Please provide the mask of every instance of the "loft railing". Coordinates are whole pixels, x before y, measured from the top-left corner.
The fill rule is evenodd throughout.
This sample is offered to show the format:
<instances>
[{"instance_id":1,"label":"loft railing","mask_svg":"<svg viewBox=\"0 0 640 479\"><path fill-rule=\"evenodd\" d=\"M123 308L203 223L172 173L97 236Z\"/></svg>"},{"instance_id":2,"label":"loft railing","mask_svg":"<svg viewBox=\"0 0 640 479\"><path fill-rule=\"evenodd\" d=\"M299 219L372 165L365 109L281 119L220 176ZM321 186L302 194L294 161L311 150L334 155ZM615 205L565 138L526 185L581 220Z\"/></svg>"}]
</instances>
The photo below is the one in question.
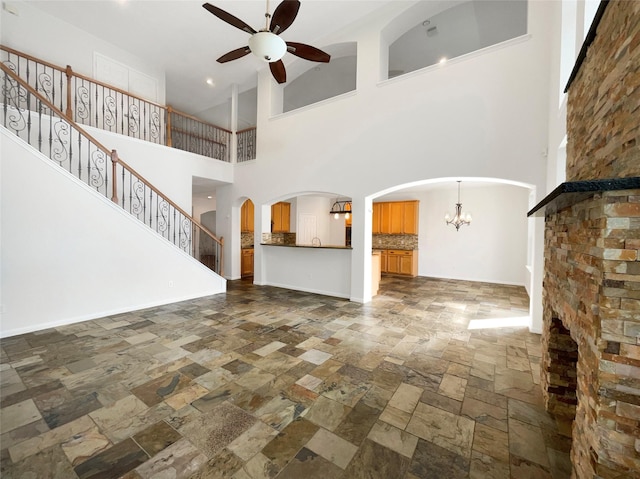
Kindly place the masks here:
<instances>
[{"instance_id":1,"label":"loft railing","mask_svg":"<svg viewBox=\"0 0 640 479\"><path fill-rule=\"evenodd\" d=\"M242 130L236 132L237 140L237 162L239 163L255 159L256 157L256 127Z\"/></svg>"},{"instance_id":2,"label":"loft railing","mask_svg":"<svg viewBox=\"0 0 640 479\"><path fill-rule=\"evenodd\" d=\"M82 129L80 125L68 117L51 101L4 64L0 62L2 97L0 119L3 126L99 193L110 199L182 250L203 262L217 273L223 276L223 238L219 239L163 194L136 171L119 158L115 150L110 151Z\"/></svg>"},{"instance_id":3,"label":"loft railing","mask_svg":"<svg viewBox=\"0 0 640 479\"><path fill-rule=\"evenodd\" d=\"M202 121L190 115L141 98L115 87L74 72L70 66L63 68L41 60L13 49L0 45L2 56L0 61L54 105L69 118L80 124L86 125L187 151L227 162L231 162L230 149L233 132Z\"/></svg>"},{"instance_id":4,"label":"loft railing","mask_svg":"<svg viewBox=\"0 0 640 479\"><path fill-rule=\"evenodd\" d=\"M200 154L205 156L217 158L227 162L230 162L230 149L229 147L232 135L230 131L203 122L195 117L175 111L171 107L167 107L167 112L171 135L168 145L182 150Z\"/></svg>"}]
</instances>

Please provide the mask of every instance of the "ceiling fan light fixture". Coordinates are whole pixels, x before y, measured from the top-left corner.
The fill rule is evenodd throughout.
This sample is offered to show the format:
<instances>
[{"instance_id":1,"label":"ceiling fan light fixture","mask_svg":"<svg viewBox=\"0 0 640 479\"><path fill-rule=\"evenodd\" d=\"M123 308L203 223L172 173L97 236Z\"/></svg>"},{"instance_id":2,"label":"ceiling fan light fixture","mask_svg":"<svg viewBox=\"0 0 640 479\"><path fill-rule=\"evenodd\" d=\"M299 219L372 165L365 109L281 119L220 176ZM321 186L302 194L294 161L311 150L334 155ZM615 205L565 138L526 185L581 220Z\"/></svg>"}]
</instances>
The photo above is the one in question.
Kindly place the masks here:
<instances>
[{"instance_id":1,"label":"ceiling fan light fixture","mask_svg":"<svg viewBox=\"0 0 640 479\"><path fill-rule=\"evenodd\" d=\"M262 60L270 63L275 62L281 59L287 51L287 46L284 40L278 36L268 31L261 31L252 35L249 39L249 47L252 53Z\"/></svg>"}]
</instances>

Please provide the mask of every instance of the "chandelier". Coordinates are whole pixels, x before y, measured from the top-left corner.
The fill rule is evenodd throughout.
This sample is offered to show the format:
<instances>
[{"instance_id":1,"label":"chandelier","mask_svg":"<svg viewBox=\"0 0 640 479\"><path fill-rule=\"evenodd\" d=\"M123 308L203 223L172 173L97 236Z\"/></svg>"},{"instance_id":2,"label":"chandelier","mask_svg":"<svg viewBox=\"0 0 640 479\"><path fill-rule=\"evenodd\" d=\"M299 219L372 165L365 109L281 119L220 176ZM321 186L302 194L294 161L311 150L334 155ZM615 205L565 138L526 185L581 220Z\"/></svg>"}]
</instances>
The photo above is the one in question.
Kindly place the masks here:
<instances>
[{"instance_id":1,"label":"chandelier","mask_svg":"<svg viewBox=\"0 0 640 479\"><path fill-rule=\"evenodd\" d=\"M458 180L458 201L456 204L456 210L455 214L452 219L448 213L445 216L446 224L451 224L455 227L458 232L460 226L465 225L470 225L472 219L470 213L462 213L462 205L460 199L460 186L461 180Z\"/></svg>"},{"instance_id":2,"label":"chandelier","mask_svg":"<svg viewBox=\"0 0 640 479\"><path fill-rule=\"evenodd\" d=\"M340 215L345 214L345 219L349 219L351 210L352 204L350 200L344 200L342 201L336 200L333 204L329 213L329 214L333 215L335 219L339 219Z\"/></svg>"}]
</instances>

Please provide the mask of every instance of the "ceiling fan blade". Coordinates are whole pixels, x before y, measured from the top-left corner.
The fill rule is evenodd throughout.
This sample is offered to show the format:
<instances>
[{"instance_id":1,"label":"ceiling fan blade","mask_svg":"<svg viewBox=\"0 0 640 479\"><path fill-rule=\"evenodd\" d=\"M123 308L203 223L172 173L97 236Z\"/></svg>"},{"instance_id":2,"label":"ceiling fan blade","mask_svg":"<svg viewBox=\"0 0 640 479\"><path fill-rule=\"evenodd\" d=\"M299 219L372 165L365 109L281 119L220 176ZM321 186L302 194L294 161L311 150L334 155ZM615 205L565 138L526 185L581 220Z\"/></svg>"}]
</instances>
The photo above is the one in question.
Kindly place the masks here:
<instances>
[{"instance_id":1,"label":"ceiling fan blade","mask_svg":"<svg viewBox=\"0 0 640 479\"><path fill-rule=\"evenodd\" d=\"M269 63L270 69L273 76L276 81L281 84L286 82L286 72L284 64L281 59L277 61Z\"/></svg>"},{"instance_id":2,"label":"ceiling fan blade","mask_svg":"<svg viewBox=\"0 0 640 479\"><path fill-rule=\"evenodd\" d=\"M223 63L238 59L245 56L251 52L250 47L246 46L234 50L229 52L217 59L217 62Z\"/></svg>"},{"instance_id":3,"label":"ceiling fan blade","mask_svg":"<svg viewBox=\"0 0 640 479\"><path fill-rule=\"evenodd\" d=\"M272 33L279 35L291 26L297 15L301 3L297 0L283 0L275 10L271 20L269 28Z\"/></svg>"},{"instance_id":4,"label":"ceiling fan blade","mask_svg":"<svg viewBox=\"0 0 640 479\"><path fill-rule=\"evenodd\" d=\"M208 3L201 5L211 13L227 23L233 26L250 34L256 33L256 31L250 26L241 20L225 11Z\"/></svg>"},{"instance_id":5,"label":"ceiling fan blade","mask_svg":"<svg viewBox=\"0 0 640 479\"><path fill-rule=\"evenodd\" d=\"M311 61L318 62L322 62L326 63L330 61L330 55L312 46L300 43L292 42L286 42L287 50L292 54L304 59Z\"/></svg>"}]
</instances>

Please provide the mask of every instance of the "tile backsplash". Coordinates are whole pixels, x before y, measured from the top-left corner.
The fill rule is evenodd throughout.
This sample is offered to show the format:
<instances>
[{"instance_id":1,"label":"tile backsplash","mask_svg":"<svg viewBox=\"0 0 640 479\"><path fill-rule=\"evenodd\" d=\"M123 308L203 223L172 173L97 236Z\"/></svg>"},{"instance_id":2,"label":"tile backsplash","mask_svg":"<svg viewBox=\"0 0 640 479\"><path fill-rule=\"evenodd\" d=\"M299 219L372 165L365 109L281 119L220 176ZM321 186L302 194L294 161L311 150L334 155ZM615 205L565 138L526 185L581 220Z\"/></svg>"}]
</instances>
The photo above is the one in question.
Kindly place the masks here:
<instances>
[{"instance_id":1,"label":"tile backsplash","mask_svg":"<svg viewBox=\"0 0 640 479\"><path fill-rule=\"evenodd\" d=\"M254 245L254 233L252 232L242 232L241 235L241 248L252 248Z\"/></svg>"},{"instance_id":2,"label":"tile backsplash","mask_svg":"<svg viewBox=\"0 0 640 479\"><path fill-rule=\"evenodd\" d=\"M410 250L418 250L418 235L379 234L372 234L372 249L387 249Z\"/></svg>"},{"instance_id":3,"label":"tile backsplash","mask_svg":"<svg viewBox=\"0 0 640 479\"><path fill-rule=\"evenodd\" d=\"M262 243L267 244L273 244L296 245L296 232L290 233L262 233Z\"/></svg>"}]
</instances>

